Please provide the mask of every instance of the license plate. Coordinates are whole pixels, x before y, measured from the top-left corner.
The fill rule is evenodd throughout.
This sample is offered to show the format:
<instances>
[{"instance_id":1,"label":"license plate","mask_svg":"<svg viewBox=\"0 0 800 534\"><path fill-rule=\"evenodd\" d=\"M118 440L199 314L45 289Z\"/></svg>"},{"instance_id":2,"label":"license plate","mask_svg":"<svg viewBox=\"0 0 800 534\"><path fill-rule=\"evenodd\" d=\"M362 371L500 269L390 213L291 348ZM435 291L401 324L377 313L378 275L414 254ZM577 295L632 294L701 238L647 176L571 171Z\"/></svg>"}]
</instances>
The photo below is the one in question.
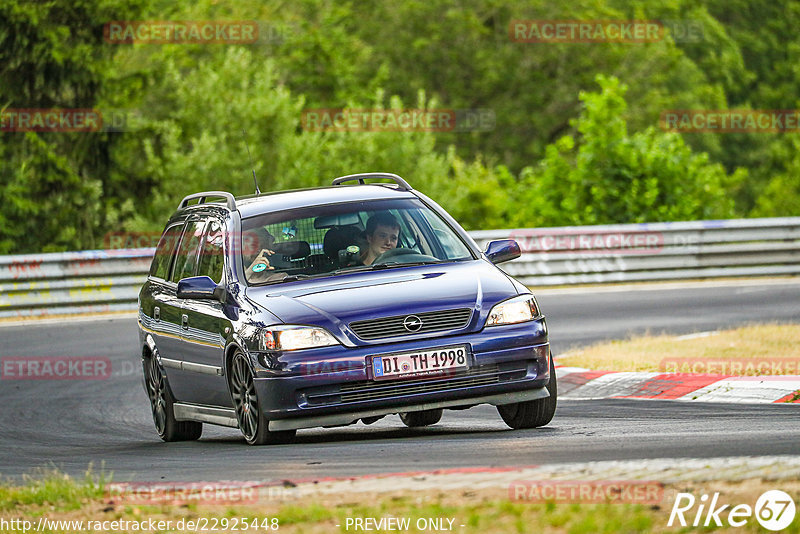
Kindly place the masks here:
<instances>
[{"instance_id":1,"label":"license plate","mask_svg":"<svg viewBox=\"0 0 800 534\"><path fill-rule=\"evenodd\" d=\"M454 370L468 368L467 347L463 345L429 350L373 356L372 361L373 379L378 380L396 378L409 378L441 375Z\"/></svg>"}]
</instances>

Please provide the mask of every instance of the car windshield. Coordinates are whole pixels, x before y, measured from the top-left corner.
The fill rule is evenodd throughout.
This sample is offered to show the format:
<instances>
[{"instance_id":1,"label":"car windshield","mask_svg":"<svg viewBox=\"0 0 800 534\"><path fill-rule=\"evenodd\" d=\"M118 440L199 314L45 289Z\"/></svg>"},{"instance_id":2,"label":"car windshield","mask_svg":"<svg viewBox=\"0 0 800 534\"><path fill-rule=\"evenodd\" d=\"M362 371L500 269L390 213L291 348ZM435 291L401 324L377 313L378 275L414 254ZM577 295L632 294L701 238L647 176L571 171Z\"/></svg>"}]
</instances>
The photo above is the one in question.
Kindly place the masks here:
<instances>
[{"instance_id":1,"label":"car windshield","mask_svg":"<svg viewBox=\"0 0 800 534\"><path fill-rule=\"evenodd\" d=\"M436 213L416 199L356 202L332 205L307 207L250 217L242 220L241 253L247 281L252 285L286 282L310 277L331 276L357 271L384 269L415 264L425 264L475 259L472 252L455 231Z\"/></svg>"}]
</instances>

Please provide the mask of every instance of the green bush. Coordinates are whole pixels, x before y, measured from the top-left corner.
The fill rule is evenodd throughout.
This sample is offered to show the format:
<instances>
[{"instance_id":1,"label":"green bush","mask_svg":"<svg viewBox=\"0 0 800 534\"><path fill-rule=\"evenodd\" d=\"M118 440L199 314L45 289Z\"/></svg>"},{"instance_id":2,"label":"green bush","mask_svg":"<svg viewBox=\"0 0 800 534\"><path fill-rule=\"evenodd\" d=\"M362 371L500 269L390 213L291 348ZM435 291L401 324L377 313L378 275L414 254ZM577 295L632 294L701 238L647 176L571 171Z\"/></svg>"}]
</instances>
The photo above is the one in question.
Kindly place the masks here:
<instances>
[{"instance_id":1,"label":"green bush","mask_svg":"<svg viewBox=\"0 0 800 534\"><path fill-rule=\"evenodd\" d=\"M582 92L583 110L573 124L580 137L565 136L547 147L545 157L540 164L523 170L517 186L521 209L511 215L511 226L545 226L645 222L725 218L734 215L733 201L726 192L746 177L746 171L738 171L729 176L721 165L710 162L707 154L692 152L679 135L659 131L652 127L630 135L625 121L626 103L624 97L626 86L613 77L598 75L597 81L601 88L600 92Z\"/></svg>"}]
</instances>

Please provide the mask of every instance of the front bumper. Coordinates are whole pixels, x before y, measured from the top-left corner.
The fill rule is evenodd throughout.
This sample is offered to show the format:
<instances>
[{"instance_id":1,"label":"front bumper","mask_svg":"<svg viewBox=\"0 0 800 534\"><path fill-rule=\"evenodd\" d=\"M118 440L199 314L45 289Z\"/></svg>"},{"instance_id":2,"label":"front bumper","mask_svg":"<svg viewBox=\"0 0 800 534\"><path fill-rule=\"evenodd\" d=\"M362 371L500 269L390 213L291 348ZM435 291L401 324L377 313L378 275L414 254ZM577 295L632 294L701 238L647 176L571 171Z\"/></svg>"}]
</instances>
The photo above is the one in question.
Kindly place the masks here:
<instances>
[{"instance_id":1,"label":"front bumper","mask_svg":"<svg viewBox=\"0 0 800 534\"><path fill-rule=\"evenodd\" d=\"M402 412L410 412L434 409L461 407L465 405L489 404L498 405L522 402L549 397L549 391L544 387L511 393L505 393L445 401L433 401L425 403L375 409L369 409L317 416L309 416L275 420L269 421L269 431L276 431L325 426L334 426L347 425L360 419Z\"/></svg>"},{"instance_id":2,"label":"front bumper","mask_svg":"<svg viewBox=\"0 0 800 534\"><path fill-rule=\"evenodd\" d=\"M256 372L255 385L262 408L271 430L347 424L363 418L394 413L440 408L465 407L481 403L506 404L548 396L546 386L550 378L549 346L544 318L526 323L486 328L476 333L348 348L336 347L303 351L284 358L284 369L279 373L265 369ZM367 366L368 356L404 351L416 351L458 344L468 345L470 355L470 368L438 377L373 381Z\"/></svg>"}]
</instances>

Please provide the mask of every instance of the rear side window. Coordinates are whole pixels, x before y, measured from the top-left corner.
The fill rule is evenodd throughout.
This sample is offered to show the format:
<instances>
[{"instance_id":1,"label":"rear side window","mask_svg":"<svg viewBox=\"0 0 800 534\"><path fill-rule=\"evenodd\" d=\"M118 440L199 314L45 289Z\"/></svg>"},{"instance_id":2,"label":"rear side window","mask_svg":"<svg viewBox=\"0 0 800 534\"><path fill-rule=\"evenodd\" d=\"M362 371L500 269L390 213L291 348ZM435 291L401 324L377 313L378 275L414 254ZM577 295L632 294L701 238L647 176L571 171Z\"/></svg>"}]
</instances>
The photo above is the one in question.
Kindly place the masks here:
<instances>
[{"instance_id":1,"label":"rear side window","mask_svg":"<svg viewBox=\"0 0 800 534\"><path fill-rule=\"evenodd\" d=\"M223 234L221 225L217 220L212 220L209 224L203 239L197 276L208 276L217 283L221 283L224 261Z\"/></svg>"},{"instance_id":2,"label":"rear side window","mask_svg":"<svg viewBox=\"0 0 800 534\"><path fill-rule=\"evenodd\" d=\"M156 278L165 279L167 278L170 262L173 255L182 230L182 223L168 228L161 237L159 242L150 268L149 275Z\"/></svg>"},{"instance_id":3,"label":"rear side window","mask_svg":"<svg viewBox=\"0 0 800 534\"><path fill-rule=\"evenodd\" d=\"M197 265L198 251L201 241L203 235L204 221L199 220L188 222L180 242L173 266L172 271L171 281L176 282L184 278L193 276Z\"/></svg>"}]
</instances>

